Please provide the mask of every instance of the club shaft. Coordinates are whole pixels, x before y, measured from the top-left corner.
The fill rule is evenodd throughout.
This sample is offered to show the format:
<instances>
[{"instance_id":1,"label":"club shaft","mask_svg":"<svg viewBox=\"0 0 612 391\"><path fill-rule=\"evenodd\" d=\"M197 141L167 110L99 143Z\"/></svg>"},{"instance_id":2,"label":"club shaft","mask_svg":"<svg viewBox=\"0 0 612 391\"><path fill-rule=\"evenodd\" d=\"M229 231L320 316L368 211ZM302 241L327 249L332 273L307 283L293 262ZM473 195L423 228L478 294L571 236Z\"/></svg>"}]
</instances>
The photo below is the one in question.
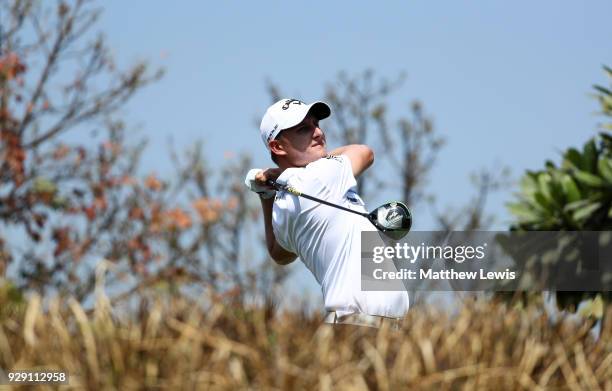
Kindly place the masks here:
<instances>
[{"instance_id":1,"label":"club shaft","mask_svg":"<svg viewBox=\"0 0 612 391\"><path fill-rule=\"evenodd\" d=\"M368 218L368 213L360 212L332 203L307 194L300 192L293 188L278 183L271 180L270 179L267 183L272 186L278 190L283 190L295 195L317 202L336 208L352 213Z\"/></svg>"}]
</instances>

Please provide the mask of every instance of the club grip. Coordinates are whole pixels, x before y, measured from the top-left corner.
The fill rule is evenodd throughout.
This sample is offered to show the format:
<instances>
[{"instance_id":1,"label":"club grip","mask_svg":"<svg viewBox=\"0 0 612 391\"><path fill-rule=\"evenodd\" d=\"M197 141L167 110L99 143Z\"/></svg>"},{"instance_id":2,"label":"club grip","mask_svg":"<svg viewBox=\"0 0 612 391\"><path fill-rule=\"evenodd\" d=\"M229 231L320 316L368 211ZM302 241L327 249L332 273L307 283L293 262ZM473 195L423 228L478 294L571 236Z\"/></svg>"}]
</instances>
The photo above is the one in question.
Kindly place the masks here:
<instances>
[{"instance_id":1,"label":"club grip","mask_svg":"<svg viewBox=\"0 0 612 391\"><path fill-rule=\"evenodd\" d=\"M300 195L296 193L295 193L293 189L285 185L283 185L271 179L268 179L266 182L267 185L271 186L278 191L288 191L293 193L297 195Z\"/></svg>"}]
</instances>

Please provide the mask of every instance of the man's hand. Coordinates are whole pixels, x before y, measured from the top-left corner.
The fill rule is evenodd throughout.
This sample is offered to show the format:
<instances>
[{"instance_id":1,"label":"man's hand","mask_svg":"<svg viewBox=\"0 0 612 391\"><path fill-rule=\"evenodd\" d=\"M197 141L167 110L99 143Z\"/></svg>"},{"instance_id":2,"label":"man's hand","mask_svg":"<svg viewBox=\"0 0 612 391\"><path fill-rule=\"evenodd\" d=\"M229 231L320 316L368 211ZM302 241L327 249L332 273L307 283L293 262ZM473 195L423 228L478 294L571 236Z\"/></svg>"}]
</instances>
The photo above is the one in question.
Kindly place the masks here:
<instances>
[{"instance_id":1,"label":"man's hand","mask_svg":"<svg viewBox=\"0 0 612 391\"><path fill-rule=\"evenodd\" d=\"M260 195L261 198L265 199L269 199L275 196L275 192L274 188L267 184L267 180L276 180L283 170L279 168L271 168L265 170L254 168L249 171L245 179L245 185L252 191Z\"/></svg>"}]
</instances>

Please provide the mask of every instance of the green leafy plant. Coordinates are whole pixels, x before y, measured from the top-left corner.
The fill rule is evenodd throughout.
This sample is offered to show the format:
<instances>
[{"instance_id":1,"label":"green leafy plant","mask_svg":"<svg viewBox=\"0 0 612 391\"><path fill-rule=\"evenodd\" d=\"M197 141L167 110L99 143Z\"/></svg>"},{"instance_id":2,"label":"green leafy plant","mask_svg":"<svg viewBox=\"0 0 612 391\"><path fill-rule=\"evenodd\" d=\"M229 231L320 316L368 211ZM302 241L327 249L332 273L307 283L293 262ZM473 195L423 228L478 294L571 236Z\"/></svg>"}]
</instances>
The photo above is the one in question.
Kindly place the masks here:
<instances>
[{"instance_id":1,"label":"green leafy plant","mask_svg":"<svg viewBox=\"0 0 612 391\"><path fill-rule=\"evenodd\" d=\"M564 152L561 165L557 166L552 161L547 161L543 170L527 172L521 180L520 191L518 201L508 204L509 211L518 218L512 228L522 230L606 230L612 228L612 136L601 132L598 137L591 138L581 150L570 148Z\"/></svg>"},{"instance_id":2,"label":"green leafy plant","mask_svg":"<svg viewBox=\"0 0 612 391\"><path fill-rule=\"evenodd\" d=\"M516 218L516 222L511 226L511 230L526 231L606 231L612 229L612 136L609 131L612 125L608 122L600 125L602 131L596 136L589 139L580 149L570 147L562 153L562 159L559 165L547 160L543 169L536 171L527 171L520 182L520 190L516 201L508 204L508 209ZM580 303L587 299L583 307L588 308L602 300L610 300L610 293L586 292L557 292L557 303L560 308L575 311ZM612 93L609 87L595 86L596 97L602 107L600 112L607 120L612 116ZM601 311L582 311L590 317L602 317ZM612 69L604 66L604 71L612 82Z\"/></svg>"}]
</instances>

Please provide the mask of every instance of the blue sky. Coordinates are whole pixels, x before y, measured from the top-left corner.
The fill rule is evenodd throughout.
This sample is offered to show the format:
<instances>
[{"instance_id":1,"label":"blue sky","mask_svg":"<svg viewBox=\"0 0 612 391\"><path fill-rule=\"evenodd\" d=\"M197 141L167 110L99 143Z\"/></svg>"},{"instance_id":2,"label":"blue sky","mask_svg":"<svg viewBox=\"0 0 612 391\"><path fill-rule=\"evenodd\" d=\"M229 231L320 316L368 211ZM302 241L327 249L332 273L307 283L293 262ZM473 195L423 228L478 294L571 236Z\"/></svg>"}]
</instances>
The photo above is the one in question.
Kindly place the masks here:
<instances>
[{"instance_id":1,"label":"blue sky","mask_svg":"<svg viewBox=\"0 0 612 391\"><path fill-rule=\"evenodd\" d=\"M106 34L119 64L127 65L143 58L167 69L164 79L140 94L126 110L130 123L140 125L150 141L143 168L169 174L169 160L158 158L165 155L170 134L178 147L190 145L194 139L205 139L205 149L212 166L224 161L223 151L249 152L258 166L271 165L255 126L270 100L264 89L266 77L278 84L285 93L310 101L323 97L325 83L332 81L340 70L355 74L372 67L380 76L392 78L404 70L408 79L391 101L391 116L403 115L411 100L420 99L447 142L427 189L437 195L441 205L459 205L472 195L468 174L485 166L508 165L516 177L527 168L539 168L547 157L555 159L563 147L580 144L594 133L596 102L589 97L592 83L606 83L600 65L612 63L612 27L608 18L612 13L612 3L601 1L577 2L562 1L518 2L485 1L471 2L388 2L376 7L364 2L313 2L298 4L290 2L183 2L170 8L167 2L133 2L107 1L99 27ZM508 191L493 198L488 211L500 216L499 228L505 227L507 216L503 205L510 195ZM431 220L425 215L415 223L419 229L433 229Z\"/></svg>"},{"instance_id":2,"label":"blue sky","mask_svg":"<svg viewBox=\"0 0 612 391\"><path fill-rule=\"evenodd\" d=\"M382 2L300 2L275 1L259 2L179 2L111 1L104 2L104 10L99 28L105 32L119 64L127 65L143 58L167 69L165 78L142 93L125 109L129 123L141 126L150 141L143 168L163 174L172 172L167 153L167 141L170 134L179 148L190 145L196 139L204 139L207 156L213 168L224 162L223 151L249 152L258 167L271 165L255 125L269 103L264 81L270 78L285 92L308 102L323 97L325 83L333 81L340 70L355 74L372 67L380 76L392 78L404 70L408 77L402 89L395 94L390 107L392 116L403 115L412 99L421 100L440 134L447 139L427 190L436 194L441 206L460 206L473 194L468 175L479 168L508 165L516 179L525 169L541 167L546 159L558 159L560 149L581 144L595 132L597 103L590 97L592 83L607 83L601 70L601 64L612 64L612 3L598 0L579 2L562 1ZM492 198L487 211L500 217L494 228L505 229L508 217L503 204L512 196L509 190ZM435 228L426 213L415 213L415 228L423 230Z\"/></svg>"}]
</instances>

